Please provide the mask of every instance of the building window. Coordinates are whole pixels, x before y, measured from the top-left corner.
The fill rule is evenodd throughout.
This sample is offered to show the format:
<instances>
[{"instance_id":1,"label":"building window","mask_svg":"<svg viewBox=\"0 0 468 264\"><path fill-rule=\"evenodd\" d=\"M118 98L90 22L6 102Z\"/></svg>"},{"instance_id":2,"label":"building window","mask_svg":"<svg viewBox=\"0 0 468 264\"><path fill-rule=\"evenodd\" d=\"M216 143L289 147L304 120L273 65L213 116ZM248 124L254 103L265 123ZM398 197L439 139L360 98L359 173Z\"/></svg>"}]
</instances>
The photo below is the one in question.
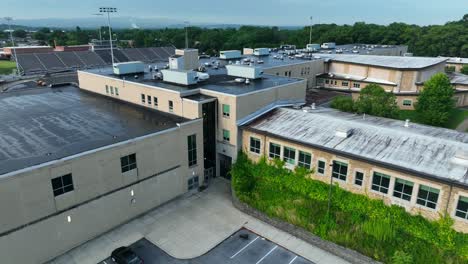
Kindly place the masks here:
<instances>
[{"instance_id":1,"label":"building window","mask_svg":"<svg viewBox=\"0 0 468 264\"><path fill-rule=\"evenodd\" d=\"M402 103L403 105L404 106L412 106L412 100L406 99L405 100L404 99Z\"/></svg>"},{"instance_id":2,"label":"building window","mask_svg":"<svg viewBox=\"0 0 468 264\"><path fill-rule=\"evenodd\" d=\"M325 84L329 84L329 80L327 78L325 81Z\"/></svg>"},{"instance_id":3,"label":"building window","mask_svg":"<svg viewBox=\"0 0 468 264\"><path fill-rule=\"evenodd\" d=\"M228 130L223 129L223 140L227 142L231 141L230 140L230 131Z\"/></svg>"},{"instance_id":4,"label":"building window","mask_svg":"<svg viewBox=\"0 0 468 264\"><path fill-rule=\"evenodd\" d=\"M348 87L349 83L346 81L342 81L342 86L344 87Z\"/></svg>"},{"instance_id":5,"label":"building window","mask_svg":"<svg viewBox=\"0 0 468 264\"><path fill-rule=\"evenodd\" d=\"M119 91L117 87L113 87L115 88L115 95L119 96Z\"/></svg>"},{"instance_id":6,"label":"building window","mask_svg":"<svg viewBox=\"0 0 468 264\"><path fill-rule=\"evenodd\" d=\"M306 152L300 151L299 152L298 166L303 167L307 169L310 169L311 165L311 154Z\"/></svg>"},{"instance_id":7,"label":"building window","mask_svg":"<svg viewBox=\"0 0 468 264\"><path fill-rule=\"evenodd\" d=\"M373 176L372 185L371 189L382 193L387 194L388 192L390 181L390 176L387 175L382 173L374 172Z\"/></svg>"},{"instance_id":8,"label":"building window","mask_svg":"<svg viewBox=\"0 0 468 264\"><path fill-rule=\"evenodd\" d=\"M110 86L106 85L105 84L106 94L109 94L109 87Z\"/></svg>"},{"instance_id":9,"label":"building window","mask_svg":"<svg viewBox=\"0 0 468 264\"><path fill-rule=\"evenodd\" d=\"M53 187L53 193L55 197L70 192L74 190L72 175L73 174L68 174L63 176L62 176L51 179L52 189Z\"/></svg>"},{"instance_id":10,"label":"building window","mask_svg":"<svg viewBox=\"0 0 468 264\"><path fill-rule=\"evenodd\" d=\"M110 92L112 96L114 93L114 91L113 86L110 86Z\"/></svg>"},{"instance_id":11,"label":"building window","mask_svg":"<svg viewBox=\"0 0 468 264\"><path fill-rule=\"evenodd\" d=\"M353 87L356 88L360 88L360 83L353 83Z\"/></svg>"},{"instance_id":12,"label":"building window","mask_svg":"<svg viewBox=\"0 0 468 264\"><path fill-rule=\"evenodd\" d=\"M158 98L157 97L153 97L154 105L156 107L158 107Z\"/></svg>"},{"instance_id":13,"label":"building window","mask_svg":"<svg viewBox=\"0 0 468 264\"><path fill-rule=\"evenodd\" d=\"M270 143L269 146L269 157L273 159L280 159L281 157L281 146L277 144L274 143Z\"/></svg>"},{"instance_id":14,"label":"building window","mask_svg":"<svg viewBox=\"0 0 468 264\"><path fill-rule=\"evenodd\" d=\"M132 154L122 157L121 158L121 172L124 173L126 172L137 168L136 154Z\"/></svg>"},{"instance_id":15,"label":"building window","mask_svg":"<svg viewBox=\"0 0 468 264\"><path fill-rule=\"evenodd\" d=\"M293 148L288 147L284 147L283 150L283 159L286 163L294 165L295 163L295 158L296 150Z\"/></svg>"},{"instance_id":16,"label":"building window","mask_svg":"<svg viewBox=\"0 0 468 264\"><path fill-rule=\"evenodd\" d=\"M252 137L250 137L250 151L254 153L260 154L260 152L261 144L260 139Z\"/></svg>"},{"instance_id":17,"label":"building window","mask_svg":"<svg viewBox=\"0 0 468 264\"><path fill-rule=\"evenodd\" d=\"M468 197L460 196L458 202L455 215L458 217L465 219L468 219Z\"/></svg>"},{"instance_id":18,"label":"building window","mask_svg":"<svg viewBox=\"0 0 468 264\"><path fill-rule=\"evenodd\" d=\"M333 161L333 166L332 177L345 181L346 181L348 166L348 164L343 162L337 161Z\"/></svg>"},{"instance_id":19,"label":"building window","mask_svg":"<svg viewBox=\"0 0 468 264\"><path fill-rule=\"evenodd\" d=\"M430 208L435 209L437 204L439 195L439 191L438 189L423 185L420 185L417 199L416 203L423 206Z\"/></svg>"},{"instance_id":20,"label":"building window","mask_svg":"<svg viewBox=\"0 0 468 264\"><path fill-rule=\"evenodd\" d=\"M199 176L196 176L189 178L187 182L188 184L188 189L189 191L195 189L197 189L199 186Z\"/></svg>"},{"instance_id":21,"label":"building window","mask_svg":"<svg viewBox=\"0 0 468 264\"><path fill-rule=\"evenodd\" d=\"M413 190L413 182L408 181L400 179L397 178L395 181L394 191L393 196L410 202L412 194Z\"/></svg>"},{"instance_id":22,"label":"building window","mask_svg":"<svg viewBox=\"0 0 468 264\"><path fill-rule=\"evenodd\" d=\"M169 112L173 112L173 101L171 100L169 100Z\"/></svg>"},{"instance_id":23,"label":"building window","mask_svg":"<svg viewBox=\"0 0 468 264\"><path fill-rule=\"evenodd\" d=\"M323 175L325 172L325 168L326 164L325 161L319 160L318 163L317 169L317 173Z\"/></svg>"},{"instance_id":24,"label":"building window","mask_svg":"<svg viewBox=\"0 0 468 264\"><path fill-rule=\"evenodd\" d=\"M147 98L147 102L150 106L152 103L152 97L148 95Z\"/></svg>"},{"instance_id":25,"label":"building window","mask_svg":"<svg viewBox=\"0 0 468 264\"><path fill-rule=\"evenodd\" d=\"M364 185L363 184L364 174L363 172L357 172L359 171L355 172L355 179L354 184L360 186Z\"/></svg>"},{"instance_id":26,"label":"building window","mask_svg":"<svg viewBox=\"0 0 468 264\"><path fill-rule=\"evenodd\" d=\"M223 109L223 117L229 118L230 116L230 105L224 104L222 105Z\"/></svg>"},{"instance_id":27,"label":"building window","mask_svg":"<svg viewBox=\"0 0 468 264\"><path fill-rule=\"evenodd\" d=\"M197 149L196 140L196 136L195 134L187 137L188 151L188 163L189 167L193 166L197 164Z\"/></svg>"},{"instance_id":28,"label":"building window","mask_svg":"<svg viewBox=\"0 0 468 264\"><path fill-rule=\"evenodd\" d=\"M141 94L141 101L144 105L145 101L146 96L143 94Z\"/></svg>"}]
</instances>

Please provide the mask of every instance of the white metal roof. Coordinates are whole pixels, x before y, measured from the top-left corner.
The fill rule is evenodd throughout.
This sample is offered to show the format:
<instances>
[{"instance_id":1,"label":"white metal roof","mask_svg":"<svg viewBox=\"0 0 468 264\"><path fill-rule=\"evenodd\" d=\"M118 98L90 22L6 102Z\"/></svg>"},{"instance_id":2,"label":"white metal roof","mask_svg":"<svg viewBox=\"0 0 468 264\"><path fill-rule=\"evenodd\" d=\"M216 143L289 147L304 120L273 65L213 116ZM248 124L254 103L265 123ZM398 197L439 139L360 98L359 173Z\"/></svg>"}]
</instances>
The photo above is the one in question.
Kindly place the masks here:
<instances>
[{"instance_id":1,"label":"white metal roof","mask_svg":"<svg viewBox=\"0 0 468 264\"><path fill-rule=\"evenodd\" d=\"M446 61L448 58L418 57L413 57L391 56L369 55L359 55L337 54L320 54L320 56L325 58L329 58L333 61L369 65L373 66L393 68L402 69L419 69L424 68L438 64Z\"/></svg>"},{"instance_id":2,"label":"white metal roof","mask_svg":"<svg viewBox=\"0 0 468 264\"><path fill-rule=\"evenodd\" d=\"M448 181L455 181L463 185L468 185L468 160L463 164L453 162L457 157L465 156L468 151L468 133L463 133L452 130L410 123L409 127L405 127L405 122L396 120L368 116L364 118L360 115L341 112L328 108L319 108L306 112L289 108L279 108L250 124L249 127L260 132L265 132L298 142L301 142L363 159L404 170L410 173L419 174ZM347 138L343 138L335 136L337 130L353 130L352 135Z\"/></svg>"}]
</instances>

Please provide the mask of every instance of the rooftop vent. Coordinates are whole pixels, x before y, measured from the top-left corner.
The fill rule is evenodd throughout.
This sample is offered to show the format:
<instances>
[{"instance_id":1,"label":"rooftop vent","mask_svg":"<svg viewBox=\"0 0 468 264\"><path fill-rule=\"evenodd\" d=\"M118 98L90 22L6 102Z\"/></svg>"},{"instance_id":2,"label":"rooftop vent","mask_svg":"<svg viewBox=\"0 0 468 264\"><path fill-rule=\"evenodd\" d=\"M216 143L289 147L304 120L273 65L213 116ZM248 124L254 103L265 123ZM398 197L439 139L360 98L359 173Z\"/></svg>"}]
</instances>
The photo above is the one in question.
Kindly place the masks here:
<instances>
[{"instance_id":1,"label":"rooftop vent","mask_svg":"<svg viewBox=\"0 0 468 264\"><path fill-rule=\"evenodd\" d=\"M347 128L338 128L335 133L335 136L341 138L348 138L352 135L353 131L353 129Z\"/></svg>"},{"instance_id":2,"label":"rooftop vent","mask_svg":"<svg viewBox=\"0 0 468 264\"><path fill-rule=\"evenodd\" d=\"M462 151L458 151L453 158L452 157L451 163L462 166L468 168L468 152Z\"/></svg>"},{"instance_id":3,"label":"rooftop vent","mask_svg":"<svg viewBox=\"0 0 468 264\"><path fill-rule=\"evenodd\" d=\"M406 119L405 122L404 127L409 127L410 125L410 119Z\"/></svg>"},{"instance_id":4,"label":"rooftop vent","mask_svg":"<svg viewBox=\"0 0 468 264\"><path fill-rule=\"evenodd\" d=\"M310 107L304 107L302 108L303 112L307 113L311 111L313 109Z\"/></svg>"}]
</instances>

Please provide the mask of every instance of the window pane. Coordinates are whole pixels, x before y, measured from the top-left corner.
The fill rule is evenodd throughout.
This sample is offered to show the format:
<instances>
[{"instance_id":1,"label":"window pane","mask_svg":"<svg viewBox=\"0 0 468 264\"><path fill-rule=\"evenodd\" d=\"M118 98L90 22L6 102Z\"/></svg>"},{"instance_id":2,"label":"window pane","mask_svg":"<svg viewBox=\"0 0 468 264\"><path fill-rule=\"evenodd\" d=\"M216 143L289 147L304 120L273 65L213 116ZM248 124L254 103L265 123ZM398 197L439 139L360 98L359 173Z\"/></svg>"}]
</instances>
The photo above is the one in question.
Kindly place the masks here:
<instances>
[{"instance_id":1,"label":"window pane","mask_svg":"<svg viewBox=\"0 0 468 264\"><path fill-rule=\"evenodd\" d=\"M69 174L67 175L66 175L62 177L62 181L64 186L71 185L73 185L72 176L73 175Z\"/></svg>"},{"instance_id":2,"label":"window pane","mask_svg":"<svg viewBox=\"0 0 468 264\"><path fill-rule=\"evenodd\" d=\"M54 190L58 189L62 187L62 181L60 177L56 178L55 178L51 180L53 190Z\"/></svg>"}]
</instances>

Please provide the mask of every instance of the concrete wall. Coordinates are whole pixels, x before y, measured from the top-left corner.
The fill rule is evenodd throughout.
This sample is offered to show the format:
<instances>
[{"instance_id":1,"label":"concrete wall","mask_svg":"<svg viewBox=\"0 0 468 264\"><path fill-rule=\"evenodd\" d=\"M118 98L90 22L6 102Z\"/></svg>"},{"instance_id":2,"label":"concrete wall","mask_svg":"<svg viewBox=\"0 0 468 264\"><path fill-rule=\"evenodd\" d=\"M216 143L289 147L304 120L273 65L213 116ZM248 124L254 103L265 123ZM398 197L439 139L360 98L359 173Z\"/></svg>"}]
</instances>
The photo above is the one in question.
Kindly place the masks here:
<instances>
[{"instance_id":1,"label":"concrete wall","mask_svg":"<svg viewBox=\"0 0 468 264\"><path fill-rule=\"evenodd\" d=\"M366 195L374 199L382 199L388 205L395 204L401 206L410 213L415 215L420 214L425 217L432 220L440 219L439 213L444 214L446 211L455 221L454 229L461 232L468 233L468 221L455 216L455 209L459 195L468 196L468 190L455 187L451 189L449 185L441 182L430 180L365 162L348 158L349 157L338 156L332 153L276 138L262 135L247 130L243 130L243 149L251 159L258 161L259 158L264 155L268 156L270 142L285 146L291 147L296 149L296 166L300 150L311 153L312 157L311 166L315 169L319 160L326 161L325 172L322 176L317 173L311 174L310 177L314 179L329 183L332 172L332 168L329 166L334 161L340 161L348 164L348 173L346 181L340 180L334 178L333 182L338 184L342 188L355 193ZM439 197L436 209L427 208L416 204L416 199L419 188L421 184L435 188L440 190ZM393 196L393 189L396 178L410 181L414 183L413 192L410 201L400 199ZM380 172L391 176L390 184L388 194L382 194L371 189L372 176L374 172ZM253 153L249 151L249 144L251 135L261 140L261 150L260 154ZM354 176L356 171L364 172L363 186L354 185ZM283 147L281 150L281 159L283 156Z\"/></svg>"},{"instance_id":2,"label":"concrete wall","mask_svg":"<svg viewBox=\"0 0 468 264\"><path fill-rule=\"evenodd\" d=\"M30 170L16 172L0 177L0 209L7 213L2 215L0 229L0 253L2 263L42 263L147 211L186 192L188 178L194 175L200 175L200 183L203 183L203 143L202 120L196 120L172 129L74 156L39 166ZM74 191L54 197L50 180L69 173L73 174ZM187 135L197 134L197 147L198 165L188 168ZM120 157L128 155L136 152L137 169L121 174ZM69 215L72 222L66 221ZM134 198L130 195L134 190Z\"/></svg>"},{"instance_id":3,"label":"concrete wall","mask_svg":"<svg viewBox=\"0 0 468 264\"><path fill-rule=\"evenodd\" d=\"M263 69L265 74L284 76L289 76L289 70L291 73L291 77L299 78L303 78L308 81L307 88L316 88L316 76L319 74L325 73L325 66L323 60L313 60L311 61L303 61L299 63L268 68Z\"/></svg>"}]
</instances>

